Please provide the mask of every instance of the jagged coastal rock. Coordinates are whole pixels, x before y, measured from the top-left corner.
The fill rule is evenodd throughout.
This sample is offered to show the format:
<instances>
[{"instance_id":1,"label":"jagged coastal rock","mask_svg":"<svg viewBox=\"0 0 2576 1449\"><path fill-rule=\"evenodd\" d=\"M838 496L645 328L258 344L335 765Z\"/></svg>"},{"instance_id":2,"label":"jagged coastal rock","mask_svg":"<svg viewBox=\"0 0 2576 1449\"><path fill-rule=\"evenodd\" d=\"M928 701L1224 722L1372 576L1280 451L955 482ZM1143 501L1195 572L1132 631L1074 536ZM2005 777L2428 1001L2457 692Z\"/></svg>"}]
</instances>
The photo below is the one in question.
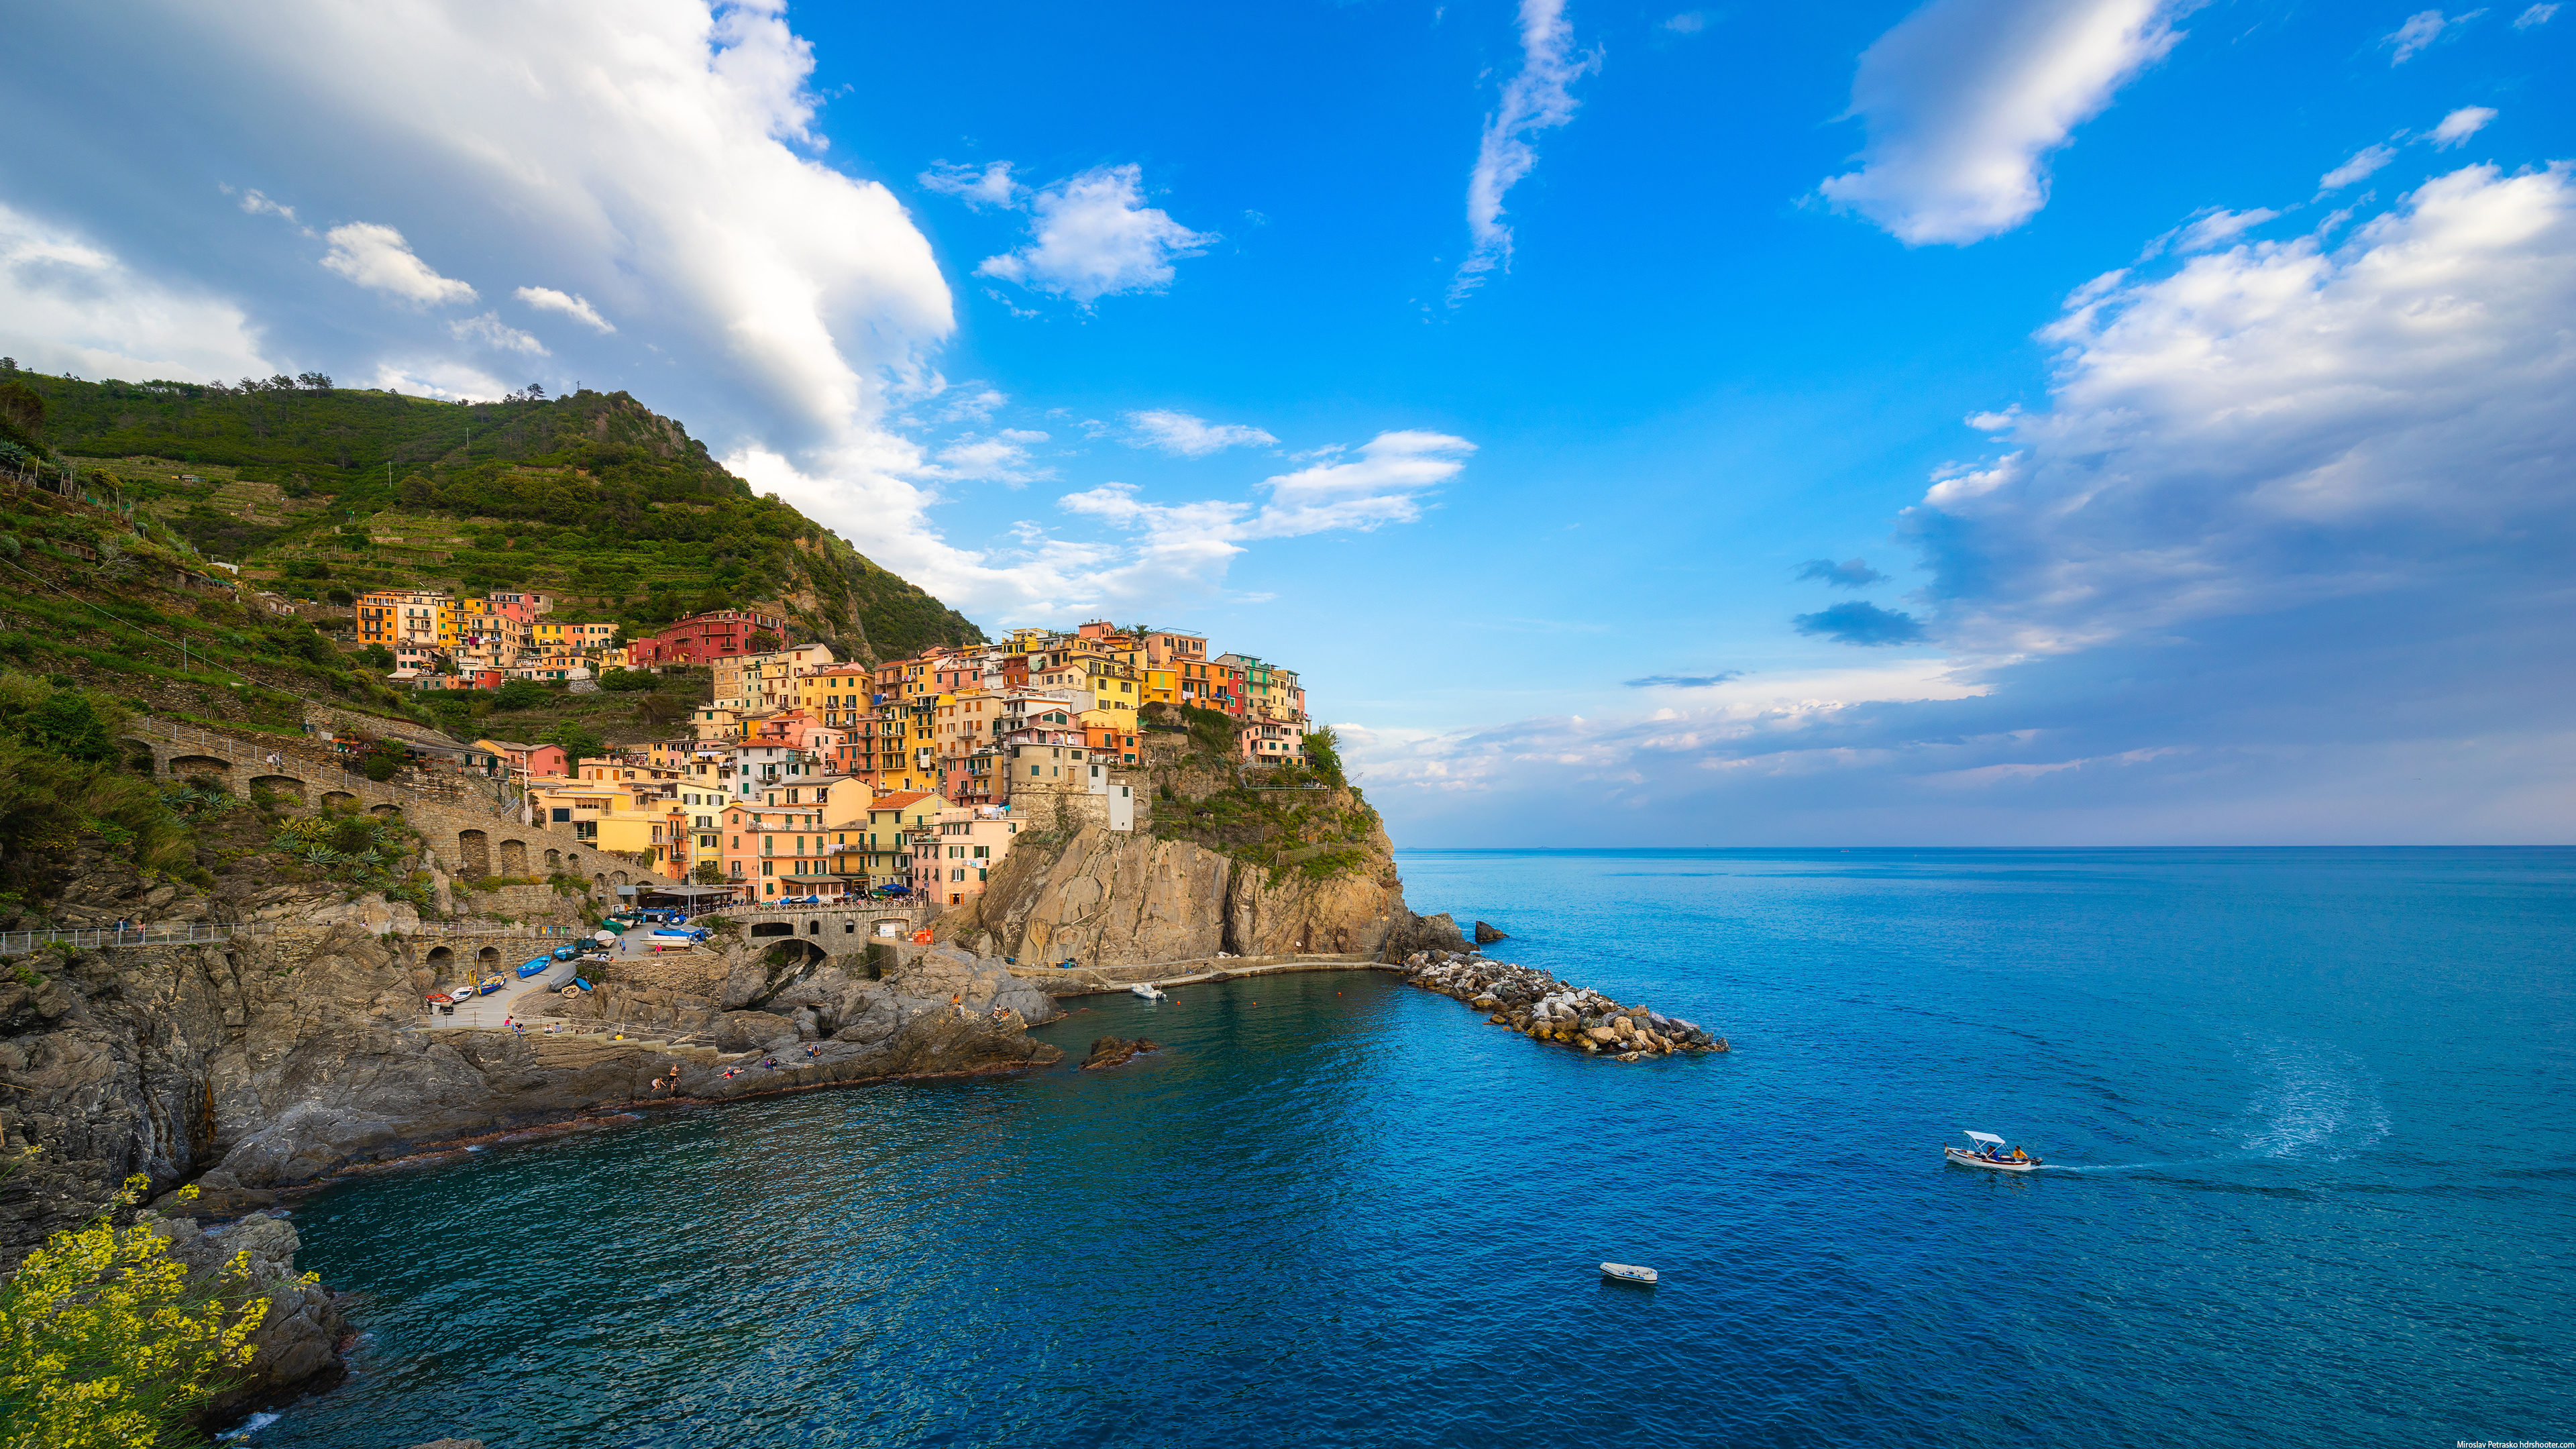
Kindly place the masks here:
<instances>
[{"instance_id":1,"label":"jagged coastal rock","mask_svg":"<svg viewBox=\"0 0 2576 1449\"><path fill-rule=\"evenodd\" d=\"M1480 946L1493 944L1509 938L1508 934L1484 921L1480 920L1474 923L1473 936L1474 943Z\"/></svg>"},{"instance_id":2,"label":"jagged coastal rock","mask_svg":"<svg viewBox=\"0 0 2576 1449\"><path fill-rule=\"evenodd\" d=\"M1112 966L1201 958L1309 953L1377 956L1414 922L1394 869L1391 841L1374 829L1363 867L1318 881L1292 868L1277 871L1236 860L1193 842L1086 826L1057 849L1016 849L1002 862L978 899L934 924L935 936L994 956Z\"/></svg>"},{"instance_id":3,"label":"jagged coastal rock","mask_svg":"<svg viewBox=\"0 0 2576 1449\"><path fill-rule=\"evenodd\" d=\"M1144 1038L1124 1039L1113 1036L1105 1036L1095 1040L1086 1059L1082 1064L1081 1070L1096 1070L1121 1065L1141 1054L1157 1050L1156 1044Z\"/></svg>"},{"instance_id":4,"label":"jagged coastal rock","mask_svg":"<svg viewBox=\"0 0 2576 1449\"><path fill-rule=\"evenodd\" d=\"M1506 1025L1536 1041L1560 1043L1634 1063L1655 1055L1729 1051L1728 1043L1690 1022L1617 1001L1597 991L1565 984L1549 973L1471 954L1420 952L1406 958L1407 982L1463 1001L1489 1014L1490 1024Z\"/></svg>"}]
</instances>

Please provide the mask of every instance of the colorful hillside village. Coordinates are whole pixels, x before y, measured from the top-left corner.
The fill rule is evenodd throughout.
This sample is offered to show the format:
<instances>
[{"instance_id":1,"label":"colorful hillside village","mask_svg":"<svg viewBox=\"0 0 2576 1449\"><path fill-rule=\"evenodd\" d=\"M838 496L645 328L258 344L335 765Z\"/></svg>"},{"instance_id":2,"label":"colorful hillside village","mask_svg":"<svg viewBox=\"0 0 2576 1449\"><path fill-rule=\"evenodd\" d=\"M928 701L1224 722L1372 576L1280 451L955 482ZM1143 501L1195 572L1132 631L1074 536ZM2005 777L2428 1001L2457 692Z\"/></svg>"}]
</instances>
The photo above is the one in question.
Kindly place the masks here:
<instances>
[{"instance_id":1,"label":"colorful hillside village","mask_svg":"<svg viewBox=\"0 0 2576 1449\"><path fill-rule=\"evenodd\" d=\"M474 742L523 787L529 811L665 878L754 903L836 904L863 896L923 898L953 907L977 896L1021 829L1053 825L1066 810L1117 831L1135 828L1141 712L1154 705L1222 714L1244 762L1304 765L1306 695L1294 671L1245 654L1209 654L1205 636L1180 630L1126 630L1095 620L1069 632L1021 628L1000 643L944 648L873 665L838 660L823 643L792 644L786 620L743 609L701 613L621 645L614 625L550 623L551 601L539 593L461 599L431 591L382 591L356 601L360 643L383 644L415 687L492 688L508 677L575 682L608 670L712 669L712 699L695 713L691 736L573 760L562 747L489 739Z\"/></svg>"}]
</instances>

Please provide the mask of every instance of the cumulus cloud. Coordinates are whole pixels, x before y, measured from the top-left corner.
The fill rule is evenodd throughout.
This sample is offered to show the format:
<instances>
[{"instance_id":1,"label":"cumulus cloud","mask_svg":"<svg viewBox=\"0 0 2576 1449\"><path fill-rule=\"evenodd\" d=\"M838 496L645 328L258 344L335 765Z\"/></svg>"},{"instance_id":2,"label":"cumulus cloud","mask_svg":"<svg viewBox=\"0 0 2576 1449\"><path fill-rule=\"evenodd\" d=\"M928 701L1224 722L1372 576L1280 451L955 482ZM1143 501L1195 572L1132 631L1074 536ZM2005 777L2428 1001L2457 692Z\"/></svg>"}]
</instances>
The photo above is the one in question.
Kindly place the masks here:
<instances>
[{"instance_id":1,"label":"cumulus cloud","mask_svg":"<svg viewBox=\"0 0 2576 1449\"><path fill-rule=\"evenodd\" d=\"M2020 415L2005 435L2017 451L1984 470L1936 484L1909 522L1941 572L1947 631L1991 647L2044 652L2298 600L2388 590L2444 555L2513 552L2566 529L2549 518L2569 501L2568 451L2576 436L2562 401L2576 363L2563 342L2576 310L2576 208L2565 164L2512 176L2481 165L2434 179L2330 253L2313 237L2198 257L2169 278L2130 282L2075 307L2042 335L2065 351L2050 411Z\"/></svg>"},{"instance_id":2,"label":"cumulus cloud","mask_svg":"<svg viewBox=\"0 0 2576 1449\"><path fill-rule=\"evenodd\" d=\"M603 334L614 333L617 329L609 322L583 297L544 287L524 286L517 289L515 294L520 301L537 309L561 313Z\"/></svg>"},{"instance_id":3,"label":"cumulus cloud","mask_svg":"<svg viewBox=\"0 0 2576 1449\"><path fill-rule=\"evenodd\" d=\"M1214 424L1192 415L1170 410L1143 410L1124 414L1130 430L1125 440L1130 447L1151 448L1178 456L1192 458L1204 457L1236 446L1272 446L1279 440L1259 427L1235 424Z\"/></svg>"},{"instance_id":4,"label":"cumulus cloud","mask_svg":"<svg viewBox=\"0 0 2576 1449\"><path fill-rule=\"evenodd\" d=\"M2395 150L2386 144L2375 144L2358 152L2344 163L2321 176L2319 181L2320 191L2334 191L2366 178L2385 166L2396 156Z\"/></svg>"},{"instance_id":5,"label":"cumulus cloud","mask_svg":"<svg viewBox=\"0 0 2576 1449\"><path fill-rule=\"evenodd\" d=\"M1860 169L1824 180L1819 191L1836 206L1860 213L1910 245L1969 243L2016 228L2043 207L2048 191L2047 157L2070 142L2074 128L2106 108L2120 88L2184 38L2171 24L2190 0L1931 0L1875 42L1861 57L1849 112L1865 120L1868 138Z\"/></svg>"},{"instance_id":6,"label":"cumulus cloud","mask_svg":"<svg viewBox=\"0 0 2576 1449\"><path fill-rule=\"evenodd\" d=\"M2430 139L2437 150L2453 148L2462 145L2495 118L2498 113L2494 108L2471 106L2452 111L2430 132Z\"/></svg>"},{"instance_id":7,"label":"cumulus cloud","mask_svg":"<svg viewBox=\"0 0 2576 1449\"><path fill-rule=\"evenodd\" d=\"M42 221L0 204L0 349L31 369L96 378L119 377L131 380L217 381L243 375L265 377L293 369L268 359L258 329L232 300L175 286L137 272L118 256L74 229Z\"/></svg>"},{"instance_id":8,"label":"cumulus cloud","mask_svg":"<svg viewBox=\"0 0 2576 1449\"><path fill-rule=\"evenodd\" d=\"M1575 55L1571 25L1565 18L1563 0L1522 0L1519 11L1523 67L1505 86L1496 110L1487 118L1466 194L1471 250L1453 278L1448 300L1454 307L1498 268L1508 270L1513 238L1510 227L1502 221L1504 196L1535 167L1537 156L1532 143L1537 133L1569 123L1577 107L1571 84L1599 64L1599 54ZM1666 23L1675 30L1696 29L1679 23L1686 16Z\"/></svg>"},{"instance_id":9,"label":"cumulus cloud","mask_svg":"<svg viewBox=\"0 0 2576 1449\"><path fill-rule=\"evenodd\" d=\"M1163 210L1146 205L1140 167L1134 164L1098 167L1026 194L1025 205L1031 213L1031 245L984 260L976 272L1089 305L1105 295L1165 290L1175 278L1175 260L1201 254L1220 237L1184 227Z\"/></svg>"},{"instance_id":10,"label":"cumulus cloud","mask_svg":"<svg viewBox=\"0 0 2576 1449\"><path fill-rule=\"evenodd\" d=\"M540 356L549 355L541 341L531 334L508 326L500 321L496 313L487 312L476 317L455 321L449 325L449 333L459 340L494 349L514 351Z\"/></svg>"},{"instance_id":11,"label":"cumulus cloud","mask_svg":"<svg viewBox=\"0 0 2576 1449\"><path fill-rule=\"evenodd\" d=\"M1743 677L1744 671L1731 670L1709 675L1651 675L1624 681L1624 686L1631 688L1668 688L1697 689L1714 687Z\"/></svg>"},{"instance_id":12,"label":"cumulus cloud","mask_svg":"<svg viewBox=\"0 0 2576 1449\"><path fill-rule=\"evenodd\" d=\"M1888 577L1857 557L1838 564L1828 559L1808 560L1800 566L1795 577L1800 580L1820 580L1834 587L1859 588L1885 581Z\"/></svg>"},{"instance_id":13,"label":"cumulus cloud","mask_svg":"<svg viewBox=\"0 0 2576 1449\"><path fill-rule=\"evenodd\" d=\"M2576 416L2564 405L2576 378L2576 168L2562 164L2515 173L2474 165L2431 179L2331 247L2312 236L2197 255L2164 277L2117 272L2079 289L2039 339L2058 353L2047 406L1988 415L2005 452L1938 478L1899 524L1935 573L1918 626L1948 654L1844 686L1764 677L1715 687L1715 702L1641 718L1528 720L1478 730L1405 737L1343 729L1349 758L1401 839L1528 840L1523 822L1578 799L1601 822L1581 844L1836 841L2486 843L2561 840L2576 797L2576 739L2563 703L2576 652L2562 621L2576 604Z\"/></svg>"},{"instance_id":14,"label":"cumulus cloud","mask_svg":"<svg viewBox=\"0 0 2576 1449\"><path fill-rule=\"evenodd\" d=\"M382 291L414 304L470 302L478 298L475 289L465 282L444 277L415 255L401 231L375 223L353 223L333 228L325 234L331 248L321 265L362 287Z\"/></svg>"},{"instance_id":15,"label":"cumulus cloud","mask_svg":"<svg viewBox=\"0 0 2576 1449\"><path fill-rule=\"evenodd\" d=\"M1887 610L1864 601L1848 601L1815 613L1794 616L1793 625L1802 634L1827 638L1839 643L1876 647L1922 642L1926 636L1921 624L1910 614Z\"/></svg>"}]
</instances>

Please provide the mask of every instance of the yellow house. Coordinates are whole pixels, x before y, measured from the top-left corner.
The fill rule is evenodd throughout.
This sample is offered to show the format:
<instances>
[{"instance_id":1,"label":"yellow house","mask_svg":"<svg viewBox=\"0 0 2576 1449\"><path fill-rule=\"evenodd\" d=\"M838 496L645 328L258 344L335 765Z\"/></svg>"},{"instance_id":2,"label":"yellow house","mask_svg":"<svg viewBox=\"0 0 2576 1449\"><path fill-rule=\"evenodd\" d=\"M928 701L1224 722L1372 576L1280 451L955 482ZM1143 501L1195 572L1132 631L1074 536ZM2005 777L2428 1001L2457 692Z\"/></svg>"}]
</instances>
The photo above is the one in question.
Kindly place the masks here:
<instances>
[{"instance_id":1,"label":"yellow house","mask_svg":"<svg viewBox=\"0 0 2576 1449\"><path fill-rule=\"evenodd\" d=\"M1177 670L1169 666L1148 663L1139 668L1142 703L1158 703L1177 706L1179 702Z\"/></svg>"},{"instance_id":2,"label":"yellow house","mask_svg":"<svg viewBox=\"0 0 2576 1449\"><path fill-rule=\"evenodd\" d=\"M874 669L855 663L827 665L804 670L796 680L796 705L827 726L846 728L858 724L858 716L871 708L870 698L874 681Z\"/></svg>"},{"instance_id":3,"label":"yellow house","mask_svg":"<svg viewBox=\"0 0 2576 1449\"><path fill-rule=\"evenodd\" d=\"M556 828L568 828L576 838L603 852L623 854L661 875L677 878L686 874L692 854L687 815L676 800L647 799L625 781L585 780L531 788L530 797L543 822Z\"/></svg>"}]
</instances>

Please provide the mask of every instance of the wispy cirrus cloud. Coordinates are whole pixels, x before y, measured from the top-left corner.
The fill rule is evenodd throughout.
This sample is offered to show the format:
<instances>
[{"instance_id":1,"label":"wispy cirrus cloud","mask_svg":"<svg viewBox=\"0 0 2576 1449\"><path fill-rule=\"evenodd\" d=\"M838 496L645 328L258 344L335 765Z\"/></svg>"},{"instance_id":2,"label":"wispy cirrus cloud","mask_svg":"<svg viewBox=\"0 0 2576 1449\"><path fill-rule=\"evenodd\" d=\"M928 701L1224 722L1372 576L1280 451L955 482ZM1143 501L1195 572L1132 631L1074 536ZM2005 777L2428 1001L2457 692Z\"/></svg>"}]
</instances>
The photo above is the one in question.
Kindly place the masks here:
<instances>
[{"instance_id":1,"label":"wispy cirrus cloud","mask_svg":"<svg viewBox=\"0 0 2576 1449\"><path fill-rule=\"evenodd\" d=\"M457 339L491 349L513 351L536 356L548 356L548 350L539 339L531 334L504 324L495 312L487 312L478 316L449 323L449 334Z\"/></svg>"},{"instance_id":2,"label":"wispy cirrus cloud","mask_svg":"<svg viewBox=\"0 0 2576 1449\"><path fill-rule=\"evenodd\" d=\"M2436 150L2451 149L2462 145L2497 117L2498 111L2491 107L2471 106L2453 110L2430 132L2428 138Z\"/></svg>"},{"instance_id":3,"label":"wispy cirrus cloud","mask_svg":"<svg viewBox=\"0 0 2576 1449\"><path fill-rule=\"evenodd\" d=\"M522 303L541 310L555 312L569 317L603 334L611 334L618 330L583 297L547 287L522 286L514 293Z\"/></svg>"},{"instance_id":4,"label":"wispy cirrus cloud","mask_svg":"<svg viewBox=\"0 0 2576 1449\"><path fill-rule=\"evenodd\" d=\"M1848 113L1865 121L1868 136L1859 169L1824 180L1818 191L1835 206L1858 212L1910 245L1971 243L2017 228L2043 207L2049 194L2048 157L2069 143L2075 128L2108 107L2117 91L2185 38L2172 23L2194 0L1931 0L1877 40L1861 57Z\"/></svg>"},{"instance_id":5,"label":"wispy cirrus cloud","mask_svg":"<svg viewBox=\"0 0 2576 1449\"><path fill-rule=\"evenodd\" d=\"M1142 410L1123 414L1130 428L1124 441L1131 447L1150 448L1181 457L1202 458L1237 446L1276 446L1278 439L1261 428L1238 424L1215 424L1189 414L1171 410Z\"/></svg>"},{"instance_id":6,"label":"wispy cirrus cloud","mask_svg":"<svg viewBox=\"0 0 2576 1449\"><path fill-rule=\"evenodd\" d=\"M1522 68L1505 85L1496 109L1487 119L1466 193L1470 251L1455 273L1447 296L1451 306L1459 305L1497 269L1508 270L1513 246L1513 231L1503 220L1503 199L1537 164L1534 138L1543 131L1568 124L1578 107L1571 86L1599 64L1599 53L1577 54L1573 47L1573 31L1564 14L1564 0L1521 0L1518 17L1522 52Z\"/></svg>"},{"instance_id":7,"label":"wispy cirrus cloud","mask_svg":"<svg viewBox=\"0 0 2576 1449\"><path fill-rule=\"evenodd\" d=\"M2484 15L2487 11L2483 8L2448 18L2440 9L2428 9L2411 15L2394 31L2383 37L2380 43L2392 50L2391 66L2399 66L2440 41L2445 34Z\"/></svg>"}]
</instances>

